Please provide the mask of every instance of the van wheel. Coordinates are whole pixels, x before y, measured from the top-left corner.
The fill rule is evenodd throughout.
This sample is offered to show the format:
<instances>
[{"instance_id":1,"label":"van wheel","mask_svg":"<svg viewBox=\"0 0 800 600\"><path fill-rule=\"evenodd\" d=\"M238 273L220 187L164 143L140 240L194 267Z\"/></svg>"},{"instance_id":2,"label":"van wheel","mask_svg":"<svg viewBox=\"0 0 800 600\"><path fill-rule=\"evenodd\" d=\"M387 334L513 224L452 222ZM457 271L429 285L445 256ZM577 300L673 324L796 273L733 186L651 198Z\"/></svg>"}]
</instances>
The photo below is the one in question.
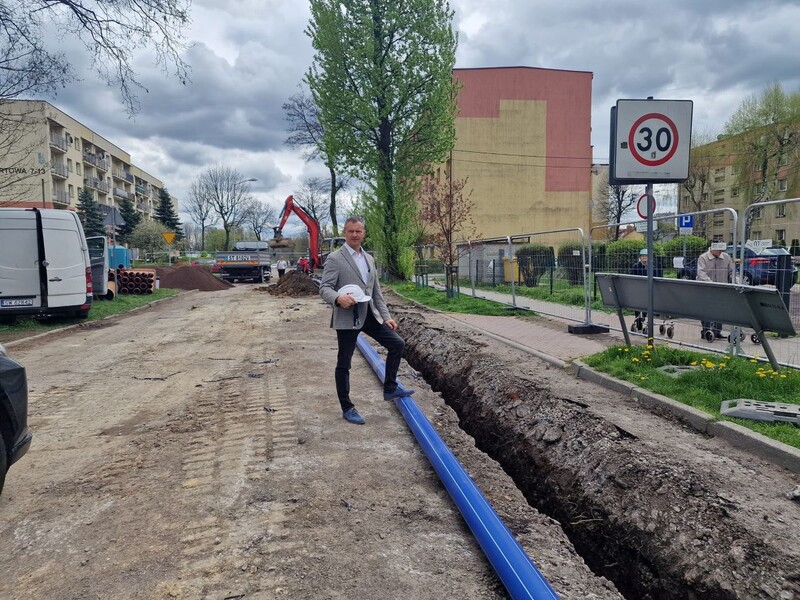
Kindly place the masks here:
<instances>
[{"instance_id":1,"label":"van wheel","mask_svg":"<svg viewBox=\"0 0 800 600\"><path fill-rule=\"evenodd\" d=\"M84 319L88 318L90 310L85 310L87 311L77 311L76 316L77 318Z\"/></svg>"},{"instance_id":2,"label":"van wheel","mask_svg":"<svg viewBox=\"0 0 800 600\"><path fill-rule=\"evenodd\" d=\"M0 318L0 325L12 325L16 320L16 315L1 315Z\"/></svg>"}]
</instances>

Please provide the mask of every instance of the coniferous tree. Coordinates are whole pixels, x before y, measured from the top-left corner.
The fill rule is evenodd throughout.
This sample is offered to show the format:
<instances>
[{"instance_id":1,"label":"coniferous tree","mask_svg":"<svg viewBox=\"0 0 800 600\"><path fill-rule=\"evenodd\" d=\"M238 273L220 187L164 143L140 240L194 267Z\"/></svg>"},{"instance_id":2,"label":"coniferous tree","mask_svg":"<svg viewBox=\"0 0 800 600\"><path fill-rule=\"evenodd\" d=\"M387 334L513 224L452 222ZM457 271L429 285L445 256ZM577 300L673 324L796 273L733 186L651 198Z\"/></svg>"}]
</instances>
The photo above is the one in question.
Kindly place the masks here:
<instances>
[{"instance_id":1,"label":"coniferous tree","mask_svg":"<svg viewBox=\"0 0 800 600\"><path fill-rule=\"evenodd\" d=\"M120 213L126 224L117 227L117 242L128 243L131 234L138 224L141 222L142 216L136 209L132 201L128 198L124 198L120 200Z\"/></svg>"},{"instance_id":2,"label":"coniferous tree","mask_svg":"<svg viewBox=\"0 0 800 600\"><path fill-rule=\"evenodd\" d=\"M102 235L106 235L106 229L104 223L105 216L102 210L95 200L93 192L87 189L83 189L79 195L77 208L84 232L87 237Z\"/></svg>"},{"instance_id":3,"label":"coniferous tree","mask_svg":"<svg viewBox=\"0 0 800 600\"><path fill-rule=\"evenodd\" d=\"M163 225L169 231L175 232L177 241L183 239L184 235L182 230L181 223L176 213L169 193L165 187L159 191L159 202L154 211L154 219Z\"/></svg>"}]
</instances>

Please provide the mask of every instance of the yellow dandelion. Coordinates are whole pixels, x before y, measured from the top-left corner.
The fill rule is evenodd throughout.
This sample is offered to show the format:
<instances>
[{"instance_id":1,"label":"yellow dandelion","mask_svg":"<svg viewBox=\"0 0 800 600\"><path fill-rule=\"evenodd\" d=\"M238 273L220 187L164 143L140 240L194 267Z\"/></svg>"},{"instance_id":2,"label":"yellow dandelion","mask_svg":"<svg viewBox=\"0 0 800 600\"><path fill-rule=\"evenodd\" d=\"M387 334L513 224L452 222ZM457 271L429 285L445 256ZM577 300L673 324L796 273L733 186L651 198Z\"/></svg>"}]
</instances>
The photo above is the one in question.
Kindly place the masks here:
<instances>
[{"instance_id":1,"label":"yellow dandelion","mask_svg":"<svg viewBox=\"0 0 800 600\"><path fill-rule=\"evenodd\" d=\"M631 358L631 361L635 363L640 361L639 360L639 359L635 357Z\"/></svg>"},{"instance_id":2,"label":"yellow dandelion","mask_svg":"<svg viewBox=\"0 0 800 600\"><path fill-rule=\"evenodd\" d=\"M649 350L655 349L653 348L655 347L651 344L649 344L645 347Z\"/></svg>"},{"instance_id":3,"label":"yellow dandelion","mask_svg":"<svg viewBox=\"0 0 800 600\"><path fill-rule=\"evenodd\" d=\"M788 377L784 374L782 374L781 373L780 378L784 378L784 379Z\"/></svg>"},{"instance_id":4,"label":"yellow dandelion","mask_svg":"<svg viewBox=\"0 0 800 600\"><path fill-rule=\"evenodd\" d=\"M697 361L692 361L690 364L690 366L697 366Z\"/></svg>"},{"instance_id":5,"label":"yellow dandelion","mask_svg":"<svg viewBox=\"0 0 800 600\"><path fill-rule=\"evenodd\" d=\"M764 378L767 376L762 372L760 373L758 373L758 377L760 378Z\"/></svg>"},{"instance_id":6,"label":"yellow dandelion","mask_svg":"<svg viewBox=\"0 0 800 600\"><path fill-rule=\"evenodd\" d=\"M722 362L720 364L719 362L719 367L722 368L724 368L726 365L726 363Z\"/></svg>"},{"instance_id":7,"label":"yellow dandelion","mask_svg":"<svg viewBox=\"0 0 800 600\"><path fill-rule=\"evenodd\" d=\"M750 359L750 361L749 362L754 364L758 362L758 361L754 359Z\"/></svg>"},{"instance_id":8,"label":"yellow dandelion","mask_svg":"<svg viewBox=\"0 0 800 600\"><path fill-rule=\"evenodd\" d=\"M627 348L624 348L624 352L629 352L629 348L625 347Z\"/></svg>"}]
</instances>

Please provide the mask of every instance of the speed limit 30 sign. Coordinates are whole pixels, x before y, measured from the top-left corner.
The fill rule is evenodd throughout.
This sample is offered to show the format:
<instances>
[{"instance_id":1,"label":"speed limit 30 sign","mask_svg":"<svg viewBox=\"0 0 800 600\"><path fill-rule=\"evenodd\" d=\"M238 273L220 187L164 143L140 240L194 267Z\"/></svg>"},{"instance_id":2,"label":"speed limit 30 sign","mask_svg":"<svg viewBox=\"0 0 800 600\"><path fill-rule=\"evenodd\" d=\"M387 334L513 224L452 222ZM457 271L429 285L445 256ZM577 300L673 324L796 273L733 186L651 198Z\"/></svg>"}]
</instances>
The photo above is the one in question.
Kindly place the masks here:
<instances>
[{"instance_id":1,"label":"speed limit 30 sign","mask_svg":"<svg viewBox=\"0 0 800 600\"><path fill-rule=\"evenodd\" d=\"M692 113L693 105L690 100L618 100L616 107L612 108L610 168L611 184L645 182L658 183L683 182L688 176Z\"/></svg>"}]
</instances>

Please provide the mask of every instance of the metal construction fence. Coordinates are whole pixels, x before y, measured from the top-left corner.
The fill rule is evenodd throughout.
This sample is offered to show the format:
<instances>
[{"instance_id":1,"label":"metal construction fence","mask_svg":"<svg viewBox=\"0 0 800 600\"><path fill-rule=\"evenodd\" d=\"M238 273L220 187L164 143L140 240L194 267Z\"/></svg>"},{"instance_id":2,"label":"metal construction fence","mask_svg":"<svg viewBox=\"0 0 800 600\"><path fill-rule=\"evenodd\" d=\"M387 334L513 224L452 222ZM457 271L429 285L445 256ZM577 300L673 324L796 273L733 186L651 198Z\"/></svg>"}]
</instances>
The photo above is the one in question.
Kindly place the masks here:
<instances>
[{"instance_id":1,"label":"metal construction fence","mask_svg":"<svg viewBox=\"0 0 800 600\"><path fill-rule=\"evenodd\" d=\"M645 275L647 258L641 254L646 245L642 227L646 221L596 226L586 236L580 228L515 234L493 238L464 241L457 245L459 254L458 273L462 294L468 286L472 295L503 301L511 305L569 321L600 325L620 330L619 318L603 306L594 279L595 272ZM693 216L693 226L676 229L677 214L654 217L653 271L656 277L696 279L698 258L708 250L710 242L726 242L726 251L735 261L734 283L769 286L778 289L796 330L800 331L800 288L797 284L800 243L786 232L800 238L800 198L753 204L740 214L729 206L683 214L682 222ZM753 357L763 357L760 341L753 331L734 330L723 324L694 322L665 315L654 315L654 338L706 351L727 352ZM800 367L800 337L767 334L778 361L785 366ZM648 336L646 315L632 312L625 325L635 334ZM616 232L626 233L614 239ZM429 283L438 283L433 276Z\"/></svg>"}]
</instances>

